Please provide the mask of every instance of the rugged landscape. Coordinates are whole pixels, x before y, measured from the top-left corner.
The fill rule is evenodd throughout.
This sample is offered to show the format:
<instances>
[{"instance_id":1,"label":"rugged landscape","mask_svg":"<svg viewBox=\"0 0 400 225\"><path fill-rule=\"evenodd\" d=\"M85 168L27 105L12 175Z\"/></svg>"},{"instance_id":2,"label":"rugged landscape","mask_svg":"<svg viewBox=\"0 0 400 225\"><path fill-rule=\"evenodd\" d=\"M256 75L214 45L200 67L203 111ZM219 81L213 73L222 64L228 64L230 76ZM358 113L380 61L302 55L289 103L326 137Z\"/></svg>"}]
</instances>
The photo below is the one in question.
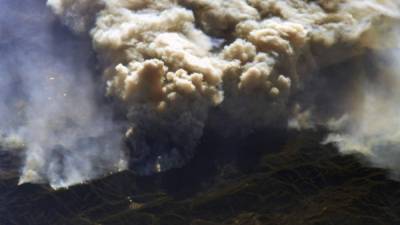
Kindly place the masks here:
<instances>
[{"instance_id":1,"label":"rugged landscape","mask_svg":"<svg viewBox=\"0 0 400 225\"><path fill-rule=\"evenodd\" d=\"M302 225L346 225L387 225L400 223L400 183L387 178L387 171L364 167L356 156L340 156L332 145L320 146L324 131L298 132L281 130L259 131L242 140L223 140L214 138L211 134L204 138L199 148L205 148L187 166L157 175L142 177L128 171L114 174L87 184L77 185L66 189L55 191L45 185L24 184L17 187L18 177L10 176L1 179L0 198L0 225L53 225L57 224L80 225L136 225L189 225L240 225ZM232 150L228 157L224 152L227 147Z\"/></svg>"}]
</instances>

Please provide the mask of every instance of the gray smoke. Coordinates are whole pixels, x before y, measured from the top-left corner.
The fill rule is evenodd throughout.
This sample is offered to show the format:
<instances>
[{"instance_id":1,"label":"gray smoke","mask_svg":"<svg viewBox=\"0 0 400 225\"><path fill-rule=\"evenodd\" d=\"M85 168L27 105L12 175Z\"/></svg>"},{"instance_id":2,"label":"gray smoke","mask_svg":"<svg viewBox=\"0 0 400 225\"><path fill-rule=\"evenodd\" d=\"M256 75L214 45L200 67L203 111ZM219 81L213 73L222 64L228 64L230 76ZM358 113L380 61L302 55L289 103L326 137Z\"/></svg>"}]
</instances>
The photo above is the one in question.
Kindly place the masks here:
<instances>
[{"instance_id":1,"label":"gray smoke","mask_svg":"<svg viewBox=\"0 0 400 225\"><path fill-rule=\"evenodd\" d=\"M59 24L49 9L45 5L45 1L35 0L0 0L0 52L1 56L0 65L0 129L4 136L3 144L9 149L13 147L25 149L25 162L21 172L20 183L31 182L47 182L54 187L66 186L94 178L105 173L124 168L124 157L120 149L120 139L117 128L111 122L111 115L106 108L99 106L98 102L92 67L89 67L92 55L90 43L75 36L67 29Z\"/></svg>"}]
</instances>

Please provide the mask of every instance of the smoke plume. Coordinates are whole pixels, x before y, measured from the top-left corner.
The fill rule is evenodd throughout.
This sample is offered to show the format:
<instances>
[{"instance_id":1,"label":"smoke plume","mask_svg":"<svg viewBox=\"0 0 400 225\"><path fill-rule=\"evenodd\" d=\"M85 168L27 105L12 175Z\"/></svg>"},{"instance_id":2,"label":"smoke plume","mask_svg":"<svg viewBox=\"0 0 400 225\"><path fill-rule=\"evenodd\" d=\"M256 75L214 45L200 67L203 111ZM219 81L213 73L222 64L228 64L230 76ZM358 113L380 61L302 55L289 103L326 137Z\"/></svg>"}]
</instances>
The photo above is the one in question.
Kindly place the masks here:
<instances>
[{"instance_id":1,"label":"smoke plume","mask_svg":"<svg viewBox=\"0 0 400 225\"><path fill-rule=\"evenodd\" d=\"M400 19L400 5L394 0L343 0L337 1L263 0L48 0L47 4L58 20L45 10L43 2L33 1L23 4L5 2L0 19L5 23L1 26L2 43L13 42L13 48L5 48L11 44L0 44L0 50L6 57L0 64L2 70L0 112L4 132L22 137L26 159L20 182L46 181L55 186L65 186L103 175L108 172L125 168L127 160L135 172L145 175L184 165L194 154L206 126L217 131L222 136L245 135L255 128L267 127L279 120L286 120L290 128L305 129L323 126L333 131L325 141L336 143L342 152L355 152L363 154L377 166L397 169L397 123L396 113L400 110L395 101L400 97L396 65L400 55L396 52L398 32L397 25ZM372 68L366 68L354 59L371 54ZM340 72L351 71L345 76L327 73L327 68L340 68ZM315 100L327 95L331 111ZM123 126L117 126L113 116L116 111ZM119 147L124 138L124 151ZM95 60L91 59L93 50L96 56ZM343 67L356 68L348 71ZM62 28L60 22L69 29Z\"/></svg>"},{"instance_id":2,"label":"smoke plume","mask_svg":"<svg viewBox=\"0 0 400 225\"><path fill-rule=\"evenodd\" d=\"M353 110L336 120L334 119L329 122L328 126L334 133L330 134L325 141L327 143L334 143L339 147L340 151L346 154L354 153L359 154L367 158L373 166L384 168L391 169L393 178L398 179L400 174L399 160L400 158L400 135L399 130L400 122L399 118L400 108L399 104L400 94L399 90L400 80L399 72L400 52L398 48L393 50L382 52L373 58L375 66L374 74L366 68L360 72L365 78L359 83L361 92L358 101L353 103Z\"/></svg>"}]
</instances>

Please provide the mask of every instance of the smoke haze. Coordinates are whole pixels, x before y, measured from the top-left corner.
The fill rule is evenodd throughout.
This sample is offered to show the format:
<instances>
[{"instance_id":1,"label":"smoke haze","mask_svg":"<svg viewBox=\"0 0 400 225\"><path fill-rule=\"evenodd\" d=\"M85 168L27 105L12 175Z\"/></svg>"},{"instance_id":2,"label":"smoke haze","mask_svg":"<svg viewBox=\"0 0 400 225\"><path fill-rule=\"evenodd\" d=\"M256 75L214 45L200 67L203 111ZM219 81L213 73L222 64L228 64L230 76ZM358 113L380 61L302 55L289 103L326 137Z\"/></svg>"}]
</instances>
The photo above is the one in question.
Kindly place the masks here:
<instances>
[{"instance_id":1,"label":"smoke haze","mask_svg":"<svg viewBox=\"0 0 400 225\"><path fill-rule=\"evenodd\" d=\"M65 186L93 178L101 174L106 170L117 170L119 161L121 157L118 134L113 133L114 128L106 109L97 105L95 84L92 69L89 65L92 56L90 44L86 41L74 36L66 29L57 24L54 17L43 1L14 1L2 0L0 17L1 25L1 37L0 50L2 57L0 64L1 81L0 100L1 130L5 136L18 135L23 143L13 143L25 148L25 161L19 183L30 182L48 182L54 187ZM97 139L107 136L107 142L100 144Z\"/></svg>"}]
</instances>

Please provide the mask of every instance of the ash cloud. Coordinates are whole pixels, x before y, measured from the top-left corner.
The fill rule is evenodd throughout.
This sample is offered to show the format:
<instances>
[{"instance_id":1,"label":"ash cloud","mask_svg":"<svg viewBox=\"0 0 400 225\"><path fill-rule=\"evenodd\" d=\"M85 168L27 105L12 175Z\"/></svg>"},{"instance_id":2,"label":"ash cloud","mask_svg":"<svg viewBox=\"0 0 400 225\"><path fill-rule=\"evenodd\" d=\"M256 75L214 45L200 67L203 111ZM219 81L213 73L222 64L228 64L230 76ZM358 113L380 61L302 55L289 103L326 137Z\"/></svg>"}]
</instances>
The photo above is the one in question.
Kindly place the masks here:
<instances>
[{"instance_id":1,"label":"ash cloud","mask_svg":"<svg viewBox=\"0 0 400 225\"><path fill-rule=\"evenodd\" d=\"M317 123L329 128L336 116L357 111L358 101L348 105L349 112L321 115L315 112L319 106L312 103L311 99L296 100L302 92L311 97L327 91L307 85L311 81L320 79L316 70L348 60L369 50L376 51L394 47L387 36L396 36L396 32L392 31L399 19L399 5L394 1L359 1L355 0L339 1L304 1L296 0L286 1L254 0L210 1L206 0L118 1L94 1L49 0L48 4L64 23L76 31L91 35L94 48L101 60L107 93L124 107L130 127L126 134L130 150L130 159L135 171L146 174L161 171L180 166L193 156L195 147L201 137L207 121L212 123L207 125L216 129L223 135L246 134L254 128L265 127L283 118L290 118L288 126L300 128L311 128ZM333 102L346 102L349 95L344 95L339 98L331 98ZM360 75L348 75L348 81L353 83ZM87 13L87 9L93 5L100 11ZM221 47L215 46L215 40L219 40ZM336 81L337 88L344 84ZM360 78L360 84L368 79ZM351 89L341 89L351 93Z\"/></svg>"},{"instance_id":2,"label":"ash cloud","mask_svg":"<svg viewBox=\"0 0 400 225\"><path fill-rule=\"evenodd\" d=\"M387 132L393 133L395 121L383 120L371 131L368 124L372 121L380 121L374 106L389 107L384 118L392 118L397 112L395 91L382 95L384 89L396 90L397 82L389 82L386 75L387 67L378 68L375 75L364 74L361 70L353 70L354 74L325 78L323 69L346 62L351 67L357 67L353 59L370 51L383 53L377 60L388 57L387 50L396 47L398 33L395 29L400 18L400 6L396 1L354 0L337 1L265 0L235 0L229 1L185 0L48 0L47 4L60 21L78 35L90 39L98 60L88 68L99 67L102 72L96 78L84 64L91 48L74 37L63 38L48 30L50 15L42 21L37 29L42 29L37 39L20 35L23 40L35 40L40 49L16 71L38 71L37 76L19 75L20 81L5 80L3 85L19 81L28 101L24 111L23 136L32 147L27 146L27 159L21 181L36 181L44 176L51 184L53 179L65 181L66 174L86 180L113 169L116 162L122 158L118 145L119 135L105 108L97 104L96 96L103 94L95 91L99 86L113 103L113 110L124 118L124 137L131 169L141 174L155 173L182 166L192 157L207 125L223 136L246 135L256 128L268 127L280 120L287 120L290 127L299 129L323 126L333 130L326 142L335 142L343 152L361 152L379 166L392 168L395 163L387 161L396 146L395 138L382 135ZM341 105L334 110L324 109L315 100L321 96L329 96L331 105ZM103 150L89 141L103 136L111 147ZM42 108L43 98L52 97L54 104ZM97 170L97 163L107 158L107 169ZM375 146L384 146L388 151L374 150ZM71 92L71 100L59 94ZM322 82L327 82L327 89L317 87ZM87 150L73 150L82 144ZM91 171L89 175L73 171ZM35 65L33 58L43 58ZM54 49L61 49L62 53L55 54ZM81 169L78 165L88 165L87 169ZM49 73L58 75L49 80ZM12 51L17 55L21 51ZM14 112L12 107L5 107Z\"/></svg>"}]
</instances>

